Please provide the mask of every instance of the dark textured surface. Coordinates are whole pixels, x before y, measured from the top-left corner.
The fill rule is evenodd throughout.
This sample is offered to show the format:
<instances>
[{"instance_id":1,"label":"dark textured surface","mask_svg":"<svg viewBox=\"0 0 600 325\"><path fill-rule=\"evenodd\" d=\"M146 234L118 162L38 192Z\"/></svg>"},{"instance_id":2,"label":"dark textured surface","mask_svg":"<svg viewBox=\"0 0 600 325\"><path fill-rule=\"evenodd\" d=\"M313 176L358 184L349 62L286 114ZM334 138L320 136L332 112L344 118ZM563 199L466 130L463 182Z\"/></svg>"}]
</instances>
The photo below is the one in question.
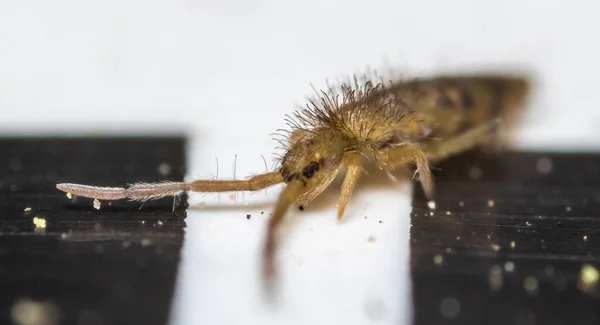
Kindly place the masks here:
<instances>
[{"instance_id":1,"label":"dark textured surface","mask_svg":"<svg viewBox=\"0 0 600 325\"><path fill-rule=\"evenodd\" d=\"M11 324L11 311L17 302L29 299L38 302L48 302L60 311L62 324L166 324L171 302L184 233L186 197L182 197L173 213L173 198L149 202L139 212L140 203L121 201L111 203L103 201L100 212L92 207L92 200L81 198L70 200L55 188L56 182L74 182L108 186L137 181L182 180L185 170L185 139L178 137L161 138L45 139L0 139L0 324ZM36 216L46 219L47 228L36 228L32 220ZM159 173L159 165L163 163L169 164L171 171L166 177Z\"/></svg>"},{"instance_id":2,"label":"dark textured surface","mask_svg":"<svg viewBox=\"0 0 600 325\"><path fill-rule=\"evenodd\" d=\"M600 287L580 284L582 266L588 263L600 271L600 154L564 154L508 153L499 157L486 156L470 153L443 162L436 176L436 208L432 211L417 188L413 201L414 207L411 217L411 263L415 312L415 324L424 325L447 324L600 324ZM543 172L549 160L552 167L549 173ZM482 172L480 177L471 177L478 173L471 168L479 168Z\"/></svg>"}]
</instances>

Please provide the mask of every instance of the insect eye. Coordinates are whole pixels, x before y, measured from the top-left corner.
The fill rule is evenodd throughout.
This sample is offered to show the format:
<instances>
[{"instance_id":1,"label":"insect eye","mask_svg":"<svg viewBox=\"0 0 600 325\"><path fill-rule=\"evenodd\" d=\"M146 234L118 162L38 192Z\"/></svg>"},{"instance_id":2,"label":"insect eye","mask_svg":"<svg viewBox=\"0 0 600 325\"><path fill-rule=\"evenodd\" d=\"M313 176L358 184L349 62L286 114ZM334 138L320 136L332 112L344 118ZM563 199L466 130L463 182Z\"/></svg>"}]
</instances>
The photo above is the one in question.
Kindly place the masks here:
<instances>
[{"instance_id":1,"label":"insect eye","mask_svg":"<svg viewBox=\"0 0 600 325\"><path fill-rule=\"evenodd\" d=\"M303 171L303 175L307 178L309 178L313 177L315 172L318 171L319 167L320 167L318 162L314 161L312 161L305 167Z\"/></svg>"}]
</instances>

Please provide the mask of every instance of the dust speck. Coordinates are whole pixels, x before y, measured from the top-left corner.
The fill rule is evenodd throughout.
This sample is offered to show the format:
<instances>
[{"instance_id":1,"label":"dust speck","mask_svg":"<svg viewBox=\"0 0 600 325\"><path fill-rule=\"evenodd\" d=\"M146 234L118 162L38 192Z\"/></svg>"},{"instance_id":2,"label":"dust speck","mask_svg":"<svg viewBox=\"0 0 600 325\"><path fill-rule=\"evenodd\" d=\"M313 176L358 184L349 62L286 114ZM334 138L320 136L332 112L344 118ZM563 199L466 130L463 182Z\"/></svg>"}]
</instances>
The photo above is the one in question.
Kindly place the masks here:
<instances>
[{"instance_id":1,"label":"dust speck","mask_svg":"<svg viewBox=\"0 0 600 325\"><path fill-rule=\"evenodd\" d=\"M454 298L450 297L448 298L443 298L441 303L440 306L440 310L441 314L447 318L455 318L460 312L460 303Z\"/></svg>"},{"instance_id":2,"label":"dust speck","mask_svg":"<svg viewBox=\"0 0 600 325\"><path fill-rule=\"evenodd\" d=\"M490 248L491 247L493 251L498 252L500 249L501 248L500 245L493 243L494 244L490 244Z\"/></svg>"},{"instance_id":3,"label":"dust speck","mask_svg":"<svg viewBox=\"0 0 600 325\"><path fill-rule=\"evenodd\" d=\"M202 208L205 207L206 207L207 203L203 201L201 202L200 203L199 201L198 206Z\"/></svg>"},{"instance_id":4,"label":"dust speck","mask_svg":"<svg viewBox=\"0 0 600 325\"><path fill-rule=\"evenodd\" d=\"M477 180L481 178L483 173L482 169L477 166L473 166L469 169L468 173L469 177L474 180Z\"/></svg>"},{"instance_id":5,"label":"dust speck","mask_svg":"<svg viewBox=\"0 0 600 325\"><path fill-rule=\"evenodd\" d=\"M100 210L101 204L101 203L97 198L95 199L94 199L93 203L93 207L98 210Z\"/></svg>"},{"instance_id":6,"label":"dust speck","mask_svg":"<svg viewBox=\"0 0 600 325\"><path fill-rule=\"evenodd\" d=\"M487 201L488 208L489 207L494 207L495 202L493 201L495 200L491 200L491 199Z\"/></svg>"},{"instance_id":7,"label":"dust speck","mask_svg":"<svg viewBox=\"0 0 600 325\"><path fill-rule=\"evenodd\" d=\"M163 222L159 220L157 223L158 226L162 226L163 224Z\"/></svg>"},{"instance_id":8,"label":"dust speck","mask_svg":"<svg viewBox=\"0 0 600 325\"><path fill-rule=\"evenodd\" d=\"M141 245L145 247L150 246L152 243L150 239L145 238L141 240Z\"/></svg>"},{"instance_id":9,"label":"dust speck","mask_svg":"<svg viewBox=\"0 0 600 325\"><path fill-rule=\"evenodd\" d=\"M69 200L72 199L72 195L69 191L68 193L67 191L66 196Z\"/></svg>"},{"instance_id":10,"label":"dust speck","mask_svg":"<svg viewBox=\"0 0 600 325\"><path fill-rule=\"evenodd\" d=\"M499 265L495 265L490 268L490 269L488 273L488 283L492 291L497 291L501 289L503 285L503 276L501 267Z\"/></svg>"},{"instance_id":11,"label":"dust speck","mask_svg":"<svg viewBox=\"0 0 600 325\"><path fill-rule=\"evenodd\" d=\"M432 200L430 201L428 201L428 205L429 209L434 210L436 209L436 202Z\"/></svg>"},{"instance_id":12,"label":"dust speck","mask_svg":"<svg viewBox=\"0 0 600 325\"><path fill-rule=\"evenodd\" d=\"M50 302L39 302L27 299L21 299L14 304L11 309L11 315L14 323L20 325L53 325L58 324L60 316L60 312L57 306Z\"/></svg>"},{"instance_id":13,"label":"dust speck","mask_svg":"<svg viewBox=\"0 0 600 325\"><path fill-rule=\"evenodd\" d=\"M446 215L449 215L447 216L451 215L451 212L450 211L446 211Z\"/></svg>"},{"instance_id":14,"label":"dust speck","mask_svg":"<svg viewBox=\"0 0 600 325\"><path fill-rule=\"evenodd\" d=\"M246 219L249 219L247 220L251 219L251 214L247 214L246 217Z\"/></svg>"},{"instance_id":15,"label":"dust speck","mask_svg":"<svg viewBox=\"0 0 600 325\"><path fill-rule=\"evenodd\" d=\"M369 236L367 240L368 242L372 243L376 241L376 238L373 236Z\"/></svg>"},{"instance_id":16,"label":"dust speck","mask_svg":"<svg viewBox=\"0 0 600 325\"><path fill-rule=\"evenodd\" d=\"M588 238L587 235L584 235L583 237L583 241L587 241Z\"/></svg>"},{"instance_id":17,"label":"dust speck","mask_svg":"<svg viewBox=\"0 0 600 325\"><path fill-rule=\"evenodd\" d=\"M380 219L378 223L383 224L383 221L381 220Z\"/></svg>"},{"instance_id":18,"label":"dust speck","mask_svg":"<svg viewBox=\"0 0 600 325\"><path fill-rule=\"evenodd\" d=\"M536 162L536 168L539 173L544 174L548 174L552 171L553 165L553 163L551 159L547 157L540 157Z\"/></svg>"},{"instance_id":19,"label":"dust speck","mask_svg":"<svg viewBox=\"0 0 600 325\"><path fill-rule=\"evenodd\" d=\"M439 254L436 254L433 258L433 260L434 264L438 266L442 264L443 262L443 256Z\"/></svg>"},{"instance_id":20,"label":"dust speck","mask_svg":"<svg viewBox=\"0 0 600 325\"><path fill-rule=\"evenodd\" d=\"M571 212L571 208L572 207L568 206L565 208L566 212Z\"/></svg>"},{"instance_id":21,"label":"dust speck","mask_svg":"<svg viewBox=\"0 0 600 325\"><path fill-rule=\"evenodd\" d=\"M588 291L596 286L600 278L600 274L597 268L590 264L586 264L582 267L578 283L578 288L583 291Z\"/></svg>"},{"instance_id":22,"label":"dust speck","mask_svg":"<svg viewBox=\"0 0 600 325\"><path fill-rule=\"evenodd\" d=\"M459 207L464 207L464 202L463 201L459 201L458 203Z\"/></svg>"},{"instance_id":23,"label":"dust speck","mask_svg":"<svg viewBox=\"0 0 600 325\"><path fill-rule=\"evenodd\" d=\"M26 207L24 210L24 212L31 212L32 208L30 207Z\"/></svg>"},{"instance_id":24,"label":"dust speck","mask_svg":"<svg viewBox=\"0 0 600 325\"><path fill-rule=\"evenodd\" d=\"M507 261L504 265L504 269L508 272L513 272L515 268L515 264L511 261Z\"/></svg>"},{"instance_id":25,"label":"dust speck","mask_svg":"<svg viewBox=\"0 0 600 325\"><path fill-rule=\"evenodd\" d=\"M535 277L531 276L527 277L526 277L523 283L523 287L526 292L532 295L534 295L537 293L538 287L538 281Z\"/></svg>"},{"instance_id":26,"label":"dust speck","mask_svg":"<svg viewBox=\"0 0 600 325\"><path fill-rule=\"evenodd\" d=\"M510 245L511 249L513 249L517 246L516 245L515 241L511 241Z\"/></svg>"},{"instance_id":27,"label":"dust speck","mask_svg":"<svg viewBox=\"0 0 600 325\"><path fill-rule=\"evenodd\" d=\"M230 200L235 200L236 198L236 194L235 193L231 193L229 196Z\"/></svg>"},{"instance_id":28,"label":"dust speck","mask_svg":"<svg viewBox=\"0 0 600 325\"><path fill-rule=\"evenodd\" d=\"M168 176L171 172L171 167L169 164L165 163L161 163L158 167L158 172L163 176Z\"/></svg>"}]
</instances>

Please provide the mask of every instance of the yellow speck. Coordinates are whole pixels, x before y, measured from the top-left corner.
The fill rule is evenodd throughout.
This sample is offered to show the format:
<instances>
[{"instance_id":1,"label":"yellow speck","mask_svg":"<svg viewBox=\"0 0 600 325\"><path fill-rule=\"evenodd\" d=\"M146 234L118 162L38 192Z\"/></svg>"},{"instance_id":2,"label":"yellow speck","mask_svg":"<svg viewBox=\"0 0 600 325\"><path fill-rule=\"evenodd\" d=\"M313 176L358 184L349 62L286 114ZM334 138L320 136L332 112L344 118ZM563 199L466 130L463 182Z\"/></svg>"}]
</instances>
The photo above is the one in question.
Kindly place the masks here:
<instances>
[{"instance_id":1,"label":"yellow speck","mask_svg":"<svg viewBox=\"0 0 600 325\"><path fill-rule=\"evenodd\" d=\"M510 245L511 249L513 249L517 246L516 245L515 241L511 241Z\"/></svg>"},{"instance_id":2,"label":"yellow speck","mask_svg":"<svg viewBox=\"0 0 600 325\"><path fill-rule=\"evenodd\" d=\"M233 193L229 195L229 197L231 200L235 200L236 199L236 195Z\"/></svg>"},{"instance_id":3,"label":"yellow speck","mask_svg":"<svg viewBox=\"0 0 600 325\"><path fill-rule=\"evenodd\" d=\"M534 294L537 292L538 288L538 281L535 277L530 276L526 278L525 279L523 285L524 288L526 292L527 292L530 294Z\"/></svg>"},{"instance_id":4,"label":"yellow speck","mask_svg":"<svg viewBox=\"0 0 600 325\"><path fill-rule=\"evenodd\" d=\"M199 203L198 206L200 207L204 207L208 204L207 203L203 201Z\"/></svg>"},{"instance_id":5,"label":"yellow speck","mask_svg":"<svg viewBox=\"0 0 600 325\"><path fill-rule=\"evenodd\" d=\"M600 278L600 274L598 270L593 266L589 264L585 264L581 270L580 279L581 284L585 286L585 287L589 287L596 284Z\"/></svg>"},{"instance_id":6,"label":"yellow speck","mask_svg":"<svg viewBox=\"0 0 600 325\"><path fill-rule=\"evenodd\" d=\"M93 203L93 207L98 210L100 210L101 204L101 203L97 198L95 199L94 199Z\"/></svg>"},{"instance_id":7,"label":"yellow speck","mask_svg":"<svg viewBox=\"0 0 600 325\"><path fill-rule=\"evenodd\" d=\"M67 191L66 196L68 199L72 199L72 195L69 191L68 193Z\"/></svg>"},{"instance_id":8,"label":"yellow speck","mask_svg":"<svg viewBox=\"0 0 600 325\"><path fill-rule=\"evenodd\" d=\"M488 200L488 201L487 203L488 207L493 207L495 203L494 204L494 200Z\"/></svg>"},{"instance_id":9,"label":"yellow speck","mask_svg":"<svg viewBox=\"0 0 600 325\"><path fill-rule=\"evenodd\" d=\"M37 217L37 216L33 218L33 222L36 228L46 228L46 226L47 224L45 219L40 217Z\"/></svg>"},{"instance_id":10,"label":"yellow speck","mask_svg":"<svg viewBox=\"0 0 600 325\"><path fill-rule=\"evenodd\" d=\"M443 256L439 254L436 254L433 258L434 264L439 266L440 265L443 263Z\"/></svg>"}]
</instances>

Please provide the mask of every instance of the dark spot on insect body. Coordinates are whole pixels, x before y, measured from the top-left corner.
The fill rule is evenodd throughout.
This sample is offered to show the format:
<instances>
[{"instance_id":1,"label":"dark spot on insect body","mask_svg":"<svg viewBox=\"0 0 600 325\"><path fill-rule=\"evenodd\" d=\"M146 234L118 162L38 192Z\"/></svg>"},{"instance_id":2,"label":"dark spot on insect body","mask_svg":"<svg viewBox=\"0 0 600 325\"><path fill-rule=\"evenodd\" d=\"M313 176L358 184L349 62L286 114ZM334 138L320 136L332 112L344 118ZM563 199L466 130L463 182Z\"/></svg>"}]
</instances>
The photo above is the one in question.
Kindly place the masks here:
<instances>
[{"instance_id":1,"label":"dark spot on insect body","mask_svg":"<svg viewBox=\"0 0 600 325\"><path fill-rule=\"evenodd\" d=\"M446 93L442 92L438 98L437 103L438 106L442 108L450 108L454 107L454 104L452 100Z\"/></svg>"},{"instance_id":2,"label":"dark spot on insect body","mask_svg":"<svg viewBox=\"0 0 600 325\"><path fill-rule=\"evenodd\" d=\"M290 182L297 178L297 174L293 173L290 173L288 169L286 167L282 167L280 171L283 179L284 179L284 181L289 183Z\"/></svg>"},{"instance_id":3,"label":"dark spot on insect body","mask_svg":"<svg viewBox=\"0 0 600 325\"><path fill-rule=\"evenodd\" d=\"M464 109L470 109L474 108L475 104L473 97L470 91L470 90L465 87L461 87L460 90L461 101L463 106L466 108Z\"/></svg>"},{"instance_id":4,"label":"dark spot on insect body","mask_svg":"<svg viewBox=\"0 0 600 325\"><path fill-rule=\"evenodd\" d=\"M492 90L491 93L491 108L490 106L491 113L491 117L498 117L501 112L504 100L505 87L503 83L498 82L491 85Z\"/></svg>"},{"instance_id":5,"label":"dark spot on insect body","mask_svg":"<svg viewBox=\"0 0 600 325\"><path fill-rule=\"evenodd\" d=\"M304 176L309 179L314 176L314 173L319 170L319 163L315 161L312 161L304 168L303 173Z\"/></svg>"},{"instance_id":6,"label":"dark spot on insect body","mask_svg":"<svg viewBox=\"0 0 600 325\"><path fill-rule=\"evenodd\" d=\"M379 142L378 141L375 145L375 148L379 150L387 148L393 144L396 140L395 137L390 137L389 139Z\"/></svg>"},{"instance_id":7,"label":"dark spot on insect body","mask_svg":"<svg viewBox=\"0 0 600 325\"><path fill-rule=\"evenodd\" d=\"M300 211L304 211L304 206L300 206L298 207Z\"/></svg>"}]
</instances>

